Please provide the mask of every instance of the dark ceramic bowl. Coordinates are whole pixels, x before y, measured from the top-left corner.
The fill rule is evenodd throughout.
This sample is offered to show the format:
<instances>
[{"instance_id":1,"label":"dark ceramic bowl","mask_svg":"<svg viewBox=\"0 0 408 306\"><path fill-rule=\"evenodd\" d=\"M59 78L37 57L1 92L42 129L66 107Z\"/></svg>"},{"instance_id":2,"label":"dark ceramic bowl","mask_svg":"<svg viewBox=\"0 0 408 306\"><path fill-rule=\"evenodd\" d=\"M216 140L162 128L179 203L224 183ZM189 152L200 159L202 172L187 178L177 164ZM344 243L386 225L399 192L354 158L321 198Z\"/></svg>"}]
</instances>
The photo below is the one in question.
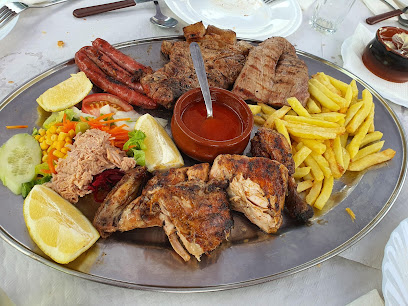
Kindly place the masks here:
<instances>
[{"instance_id":1,"label":"dark ceramic bowl","mask_svg":"<svg viewBox=\"0 0 408 306\"><path fill-rule=\"evenodd\" d=\"M231 139L218 141L216 140L210 140L193 133L186 125L182 119L183 113L189 105L200 100L204 103L200 88L193 89L182 95L177 101L174 108L171 124L171 129L173 138L179 149L187 155L196 160L206 162L211 162L220 154L242 154L248 144L253 126L253 116L251 111L246 102L229 91L224 89L211 87L210 90L212 99L229 107L237 114L241 121L242 125L242 132L236 137Z\"/></svg>"},{"instance_id":2,"label":"dark ceramic bowl","mask_svg":"<svg viewBox=\"0 0 408 306\"><path fill-rule=\"evenodd\" d=\"M388 26L380 28L377 30L375 38L368 44L363 54L362 59L364 64L371 72L379 77L391 82L402 83L408 81L408 56L406 56L399 51L392 48L388 45L393 35L401 33L405 33L408 34L408 31L400 28Z\"/></svg>"}]
</instances>

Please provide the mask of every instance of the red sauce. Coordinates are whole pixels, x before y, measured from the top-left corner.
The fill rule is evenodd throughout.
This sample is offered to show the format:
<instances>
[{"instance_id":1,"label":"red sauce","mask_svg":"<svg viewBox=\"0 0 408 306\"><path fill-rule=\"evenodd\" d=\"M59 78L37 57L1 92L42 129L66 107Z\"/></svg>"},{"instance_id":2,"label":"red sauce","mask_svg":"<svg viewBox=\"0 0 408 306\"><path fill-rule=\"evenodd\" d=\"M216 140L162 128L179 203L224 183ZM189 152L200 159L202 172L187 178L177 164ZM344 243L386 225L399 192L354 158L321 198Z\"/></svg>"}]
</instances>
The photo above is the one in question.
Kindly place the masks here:
<instances>
[{"instance_id":1,"label":"red sauce","mask_svg":"<svg viewBox=\"0 0 408 306\"><path fill-rule=\"evenodd\" d=\"M217 102L213 102L213 118L207 118L207 114L205 104L202 100L199 102L190 104L184 111L180 117L188 129L197 135L206 139L219 141L232 139L240 135L243 131L243 124L239 116L233 109L226 105Z\"/></svg>"}]
</instances>

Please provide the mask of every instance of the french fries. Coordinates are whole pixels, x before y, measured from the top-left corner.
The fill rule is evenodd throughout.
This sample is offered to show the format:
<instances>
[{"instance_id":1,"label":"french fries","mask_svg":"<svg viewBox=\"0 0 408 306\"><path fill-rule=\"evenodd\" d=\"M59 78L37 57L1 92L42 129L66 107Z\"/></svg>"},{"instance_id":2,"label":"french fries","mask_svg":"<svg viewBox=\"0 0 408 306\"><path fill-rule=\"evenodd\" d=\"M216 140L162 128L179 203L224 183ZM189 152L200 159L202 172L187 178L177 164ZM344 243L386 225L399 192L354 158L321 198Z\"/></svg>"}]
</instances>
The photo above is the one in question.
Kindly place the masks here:
<instances>
[{"instance_id":1,"label":"french fries","mask_svg":"<svg viewBox=\"0 0 408 306\"><path fill-rule=\"evenodd\" d=\"M374 118L375 111L372 94L365 88L359 100L359 92L356 81L352 80L349 84L320 72L313 76L308 82L310 97L306 102L305 108L296 98L286 99L289 105L276 109L260 102L257 108L252 107L253 111L257 113L254 120L265 127L273 128L285 136L292 148L292 154L295 164L295 172L293 176L297 182L297 192L305 194L305 202L321 210L328 201L333 190L334 179L340 179L346 171L362 171L374 165L391 160L396 152L391 149L381 151L385 143L382 139L383 133L375 131Z\"/></svg>"}]
</instances>

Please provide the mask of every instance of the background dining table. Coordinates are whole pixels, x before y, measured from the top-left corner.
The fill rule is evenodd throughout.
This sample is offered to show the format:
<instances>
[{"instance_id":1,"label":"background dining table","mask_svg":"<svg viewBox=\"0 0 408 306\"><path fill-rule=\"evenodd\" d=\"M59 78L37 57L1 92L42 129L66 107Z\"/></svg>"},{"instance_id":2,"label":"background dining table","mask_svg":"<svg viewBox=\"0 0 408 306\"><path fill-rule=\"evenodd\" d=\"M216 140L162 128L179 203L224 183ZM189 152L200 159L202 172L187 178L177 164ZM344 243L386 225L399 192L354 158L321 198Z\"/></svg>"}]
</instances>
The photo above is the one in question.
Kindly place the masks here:
<instances>
[{"instance_id":1,"label":"background dining table","mask_svg":"<svg viewBox=\"0 0 408 306\"><path fill-rule=\"evenodd\" d=\"M405 202L408 197L408 184L406 180L401 191L392 208L379 224L362 239L346 250L322 263L292 275L268 282L243 288L216 292L196 293L169 293L146 291L116 287L91 281L70 275L49 267L23 254L4 240L0 239L0 287L16 305L120 305L126 304L205 305L236 304L264 305L268 304L289 305L299 303L306 305L344 305L373 290L377 290L381 295L382 277L381 266L385 245L392 231L404 219L408 217L408 207ZM113 44L143 38L182 34L182 28L188 24L179 19L179 26L172 29L159 28L148 21L155 13L153 2L140 4L135 7L120 10L95 16L78 19L71 14L73 10L80 7L105 3L103 0L73 0L62 4L40 9L29 9L22 13L16 25L8 35L0 41L0 101L20 86L35 76L62 62L71 59L76 51L98 37L103 38ZM303 11L303 21L298 30L286 38L297 48L310 53L339 65L343 64L340 51L343 41L352 35L356 26L372 14L361 0L357 0L337 32L331 35L319 33L310 27L308 22L312 12L312 6ZM408 109L389 101L390 106L395 112L405 129L408 125ZM385 25L399 25L391 20L367 27L373 32L379 27ZM160 3L163 13L177 18L162 0ZM64 41L63 46L58 46L58 41Z\"/></svg>"}]
</instances>

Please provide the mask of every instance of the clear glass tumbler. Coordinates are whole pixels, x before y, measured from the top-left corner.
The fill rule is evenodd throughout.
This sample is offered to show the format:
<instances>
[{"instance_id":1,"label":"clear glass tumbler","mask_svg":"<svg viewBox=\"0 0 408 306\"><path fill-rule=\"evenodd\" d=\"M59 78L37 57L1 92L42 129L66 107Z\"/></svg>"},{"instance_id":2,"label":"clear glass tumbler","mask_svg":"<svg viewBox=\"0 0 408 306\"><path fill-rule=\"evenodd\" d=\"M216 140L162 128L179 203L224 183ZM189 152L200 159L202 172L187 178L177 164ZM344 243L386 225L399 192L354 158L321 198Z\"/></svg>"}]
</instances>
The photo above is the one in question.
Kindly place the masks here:
<instances>
[{"instance_id":1,"label":"clear glass tumbler","mask_svg":"<svg viewBox=\"0 0 408 306\"><path fill-rule=\"evenodd\" d=\"M331 33L335 33L341 23L350 10L356 0L317 0L315 5L314 12L311 18L310 22L311 26L317 30L324 32Z\"/></svg>"}]
</instances>

